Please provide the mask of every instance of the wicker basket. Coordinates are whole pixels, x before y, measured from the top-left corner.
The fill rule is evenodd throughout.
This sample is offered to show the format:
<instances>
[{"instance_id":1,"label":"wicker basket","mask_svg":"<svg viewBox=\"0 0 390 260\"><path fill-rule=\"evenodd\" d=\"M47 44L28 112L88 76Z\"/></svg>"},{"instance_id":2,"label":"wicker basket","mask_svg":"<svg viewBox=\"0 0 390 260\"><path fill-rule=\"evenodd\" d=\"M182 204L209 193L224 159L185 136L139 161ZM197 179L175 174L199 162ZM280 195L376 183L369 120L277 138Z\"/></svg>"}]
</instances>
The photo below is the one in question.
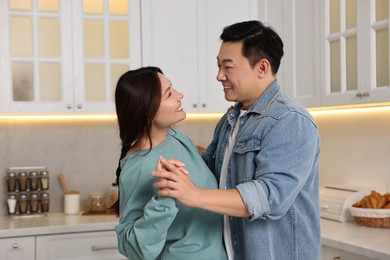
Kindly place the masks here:
<instances>
[{"instance_id":1,"label":"wicker basket","mask_svg":"<svg viewBox=\"0 0 390 260\"><path fill-rule=\"evenodd\" d=\"M374 227L386 228L390 228L390 209L372 209L362 208L350 207L350 212L354 219L356 223L357 224L361 226Z\"/></svg>"}]
</instances>

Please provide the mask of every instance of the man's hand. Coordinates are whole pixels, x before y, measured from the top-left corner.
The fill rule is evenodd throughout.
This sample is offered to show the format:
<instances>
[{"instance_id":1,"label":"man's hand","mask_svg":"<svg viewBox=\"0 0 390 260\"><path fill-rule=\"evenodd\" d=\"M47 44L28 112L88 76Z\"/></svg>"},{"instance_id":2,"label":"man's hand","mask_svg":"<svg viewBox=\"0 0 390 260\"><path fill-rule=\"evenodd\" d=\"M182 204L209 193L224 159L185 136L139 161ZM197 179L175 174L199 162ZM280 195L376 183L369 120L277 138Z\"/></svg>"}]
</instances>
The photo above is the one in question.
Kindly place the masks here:
<instances>
[{"instance_id":1,"label":"man's hand","mask_svg":"<svg viewBox=\"0 0 390 260\"><path fill-rule=\"evenodd\" d=\"M199 196L199 190L192 182L187 176L188 172L182 166L178 167L177 161L173 160L168 161L161 157L157 165L161 164L161 167L156 167L156 171L151 174L158 179L158 183L157 181L154 186L157 188L159 188L158 195L163 196L171 197L176 199L183 204L190 207L196 207L197 205L196 200Z\"/></svg>"}]
</instances>

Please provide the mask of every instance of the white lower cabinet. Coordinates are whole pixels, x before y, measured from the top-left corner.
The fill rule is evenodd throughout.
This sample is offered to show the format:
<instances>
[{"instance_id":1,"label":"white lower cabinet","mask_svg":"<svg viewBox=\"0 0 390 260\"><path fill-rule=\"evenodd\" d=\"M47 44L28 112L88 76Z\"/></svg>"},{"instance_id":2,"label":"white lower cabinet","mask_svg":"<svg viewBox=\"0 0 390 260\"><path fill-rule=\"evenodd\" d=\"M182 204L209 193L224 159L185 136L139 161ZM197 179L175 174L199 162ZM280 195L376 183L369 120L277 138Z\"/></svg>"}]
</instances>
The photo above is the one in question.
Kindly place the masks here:
<instances>
[{"instance_id":1,"label":"white lower cabinet","mask_svg":"<svg viewBox=\"0 0 390 260\"><path fill-rule=\"evenodd\" d=\"M85 260L88 259L92 260L93 259L111 260L118 259L127 259L119 253L117 247L117 238L114 231L103 231L101 232L96 232L74 233L54 235L38 236L36 242L36 259L42 260L57 259L73 259L71 260L81 259Z\"/></svg>"},{"instance_id":2,"label":"white lower cabinet","mask_svg":"<svg viewBox=\"0 0 390 260\"><path fill-rule=\"evenodd\" d=\"M35 260L35 237L31 237L22 237L8 238L0 239L0 259L5 260Z\"/></svg>"},{"instance_id":3,"label":"white lower cabinet","mask_svg":"<svg viewBox=\"0 0 390 260\"><path fill-rule=\"evenodd\" d=\"M342 250L327 246L322 245L321 248L321 260L373 260L373 258L371 258L353 253Z\"/></svg>"}]
</instances>

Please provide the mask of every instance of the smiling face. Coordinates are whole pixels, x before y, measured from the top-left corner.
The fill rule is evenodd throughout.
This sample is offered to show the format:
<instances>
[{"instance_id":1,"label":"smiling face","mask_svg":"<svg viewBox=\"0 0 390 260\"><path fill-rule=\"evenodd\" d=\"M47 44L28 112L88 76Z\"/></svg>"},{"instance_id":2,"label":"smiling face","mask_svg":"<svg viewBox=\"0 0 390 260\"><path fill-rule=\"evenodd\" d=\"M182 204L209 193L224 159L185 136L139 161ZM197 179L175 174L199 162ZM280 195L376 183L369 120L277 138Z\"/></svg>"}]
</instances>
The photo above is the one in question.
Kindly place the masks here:
<instances>
[{"instance_id":1,"label":"smiling face","mask_svg":"<svg viewBox=\"0 0 390 260\"><path fill-rule=\"evenodd\" d=\"M220 47L219 53L217 57L218 71L217 80L221 82L224 88L225 98L227 101L241 102L246 110L259 98L264 89L261 86L261 69L260 63L255 65L254 68L251 67L247 58L242 55L242 42L223 42Z\"/></svg>"},{"instance_id":2,"label":"smiling face","mask_svg":"<svg viewBox=\"0 0 390 260\"><path fill-rule=\"evenodd\" d=\"M172 86L170 80L166 78L162 73L157 73L161 83L161 96L162 96L160 105L153 122L153 126L157 128L167 128L185 119L186 118L186 114L181 105L181 101L183 97L182 93L176 91Z\"/></svg>"}]
</instances>

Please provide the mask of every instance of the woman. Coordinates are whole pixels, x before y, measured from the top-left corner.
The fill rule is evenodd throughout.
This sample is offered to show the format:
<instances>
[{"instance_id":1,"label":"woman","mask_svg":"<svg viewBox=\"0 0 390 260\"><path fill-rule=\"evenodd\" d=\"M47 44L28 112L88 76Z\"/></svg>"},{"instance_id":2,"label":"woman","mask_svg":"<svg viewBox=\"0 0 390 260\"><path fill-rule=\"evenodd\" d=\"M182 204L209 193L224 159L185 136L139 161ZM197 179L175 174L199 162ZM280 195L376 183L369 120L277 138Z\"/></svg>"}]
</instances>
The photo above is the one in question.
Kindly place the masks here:
<instances>
[{"instance_id":1,"label":"woman","mask_svg":"<svg viewBox=\"0 0 390 260\"><path fill-rule=\"evenodd\" d=\"M153 187L155 180L151 174L155 169L161 155L166 158L174 158L184 163L191 179L196 185L205 188L217 188L217 183L213 175L203 161L199 153L188 137L178 130L174 130L170 127L186 118L186 114L181 106L183 95L175 90L159 68L153 67L147 67L127 72L119 79L115 94L116 108L122 145L122 149L117 174L117 181L119 185L119 199L116 205L116 210L120 217L119 223L116 227L119 251L124 255L133 260L138 259L226 259L226 255L222 241L222 218L217 214L202 210L187 207L179 203L175 199L157 196L157 190Z\"/></svg>"}]
</instances>

